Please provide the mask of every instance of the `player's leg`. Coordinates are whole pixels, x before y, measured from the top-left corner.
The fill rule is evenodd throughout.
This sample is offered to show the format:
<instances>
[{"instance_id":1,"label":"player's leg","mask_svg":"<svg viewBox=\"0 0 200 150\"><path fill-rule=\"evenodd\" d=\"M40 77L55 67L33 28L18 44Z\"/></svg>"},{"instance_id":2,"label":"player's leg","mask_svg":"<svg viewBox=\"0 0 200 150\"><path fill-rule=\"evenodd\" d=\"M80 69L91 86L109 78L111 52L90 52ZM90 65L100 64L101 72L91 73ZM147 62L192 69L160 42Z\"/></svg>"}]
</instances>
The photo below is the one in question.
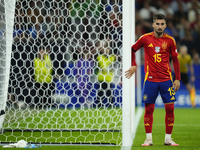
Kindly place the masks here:
<instances>
[{"instance_id":1,"label":"player's leg","mask_svg":"<svg viewBox=\"0 0 200 150\"><path fill-rule=\"evenodd\" d=\"M173 141L172 140L171 136L174 124L174 118L175 120L174 113L174 103L167 103L169 104L165 104L165 109L166 113L165 118L165 130L166 128L165 140L164 145L179 146L179 144L178 144Z\"/></svg>"},{"instance_id":2,"label":"player's leg","mask_svg":"<svg viewBox=\"0 0 200 150\"><path fill-rule=\"evenodd\" d=\"M143 97L142 102L145 103L145 108L144 121L144 125L146 133L146 139L144 143L143 142L142 146L149 146L153 145L152 138L152 133L153 117L153 111L154 113L155 104L154 104L158 94L158 87L157 83L154 82L146 81L143 89Z\"/></svg>"},{"instance_id":3,"label":"player's leg","mask_svg":"<svg viewBox=\"0 0 200 150\"><path fill-rule=\"evenodd\" d=\"M153 114L155 106L155 104L147 103L145 103L145 109L144 120L144 124L146 135L146 139L144 143L143 142L142 146L149 146L153 145L152 138L152 132L153 118Z\"/></svg>"},{"instance_id":4,"label":"player's leg","mask_svg":"<svg viewBox=\"0 0 200 150\"><path fill-rule=\"evenodd\" d=\"M177 144L173 141L172 140L171 136L174 124L174 103L176 100L175 93L172 87L172 81L165 81L167 82L162 82L159 87L161 96L165 105L165 127L166 131L164 145L179 146L179 144Z\"/></svg>"}]
</instances>

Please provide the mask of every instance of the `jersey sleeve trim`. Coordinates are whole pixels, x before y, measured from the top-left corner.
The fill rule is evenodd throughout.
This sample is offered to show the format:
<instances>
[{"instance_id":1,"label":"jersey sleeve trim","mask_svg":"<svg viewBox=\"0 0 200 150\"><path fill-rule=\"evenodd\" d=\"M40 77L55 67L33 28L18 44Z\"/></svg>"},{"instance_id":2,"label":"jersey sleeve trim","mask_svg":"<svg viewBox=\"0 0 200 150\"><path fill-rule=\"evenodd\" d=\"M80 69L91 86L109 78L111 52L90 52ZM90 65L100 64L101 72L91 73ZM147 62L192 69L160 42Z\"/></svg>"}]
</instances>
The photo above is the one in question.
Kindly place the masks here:
<instances>
[{"instance_id":1,"label":"jersey sleeve trim","mask_svg":"<svg viewBox=\"0 0 200 150\"><path fill-rule=\"evenodd\" d=\"M167 38L170 38L173 42L176 47L176 42L174 38L171 36L167 34L165 34L166 39Z\"/></svg>"}]
</instances>

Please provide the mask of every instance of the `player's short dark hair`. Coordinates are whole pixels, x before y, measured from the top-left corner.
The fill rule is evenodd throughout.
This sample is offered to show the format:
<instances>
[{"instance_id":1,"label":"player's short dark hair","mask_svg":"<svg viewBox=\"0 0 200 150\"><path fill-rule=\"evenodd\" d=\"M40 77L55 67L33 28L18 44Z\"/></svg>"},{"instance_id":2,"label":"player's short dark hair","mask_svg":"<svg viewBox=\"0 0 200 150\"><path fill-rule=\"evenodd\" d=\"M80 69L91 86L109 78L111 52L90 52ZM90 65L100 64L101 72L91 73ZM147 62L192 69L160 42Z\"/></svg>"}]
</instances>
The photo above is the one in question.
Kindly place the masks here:
<instances>
[{"instance_id":1,"label":"player's short dark hair","mask_svg":"<svg viewBox=\"0 0 200 150\"><path fill-rule=\"evenodd\" d=\"M154 23L155 21L155 20L159 19L163 19L167 22L166 16L162 14L156 14L155 16L154 14L153 21Z\"/></svg>"}]
</instances>

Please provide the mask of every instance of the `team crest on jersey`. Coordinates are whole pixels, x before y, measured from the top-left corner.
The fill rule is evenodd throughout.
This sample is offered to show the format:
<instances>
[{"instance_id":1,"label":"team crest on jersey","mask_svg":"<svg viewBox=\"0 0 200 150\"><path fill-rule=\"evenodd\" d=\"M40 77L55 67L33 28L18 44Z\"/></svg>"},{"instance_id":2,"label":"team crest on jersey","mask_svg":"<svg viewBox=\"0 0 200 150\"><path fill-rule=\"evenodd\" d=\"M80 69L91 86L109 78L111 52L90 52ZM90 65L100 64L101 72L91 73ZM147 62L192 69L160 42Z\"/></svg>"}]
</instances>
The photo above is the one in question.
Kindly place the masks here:
<instances>
[{"instance_id":1,"label":"team crest on jersey","mask_svg":"<svg viewBox=\"0 0 200 150\"><path fill-rule=\"evenodd\" d=\"M155 47L155 52L158 53L160 52L160 47Z\"/></svg>"},{"instance_id":2,"label":"team crest on jersey","mask_svg":"<svg viewBox=\"0 0 200 150\"><path fill-rule=\"evenodd\" d=\"M164 41L162 44L162 48L163 50L167 49L167 43Z\"/></svg>"}]
</instances>

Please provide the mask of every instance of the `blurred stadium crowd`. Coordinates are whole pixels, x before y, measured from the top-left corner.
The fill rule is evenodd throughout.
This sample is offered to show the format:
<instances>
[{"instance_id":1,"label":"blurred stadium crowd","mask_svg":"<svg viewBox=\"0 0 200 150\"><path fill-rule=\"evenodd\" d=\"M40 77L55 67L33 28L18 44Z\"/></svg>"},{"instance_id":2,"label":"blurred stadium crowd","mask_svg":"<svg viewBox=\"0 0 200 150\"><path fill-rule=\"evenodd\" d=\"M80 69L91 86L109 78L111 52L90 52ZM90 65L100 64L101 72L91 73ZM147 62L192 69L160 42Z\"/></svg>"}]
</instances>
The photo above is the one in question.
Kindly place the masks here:
<instances>
[{"instance_id":1,"label":"blurred stadium crowd","mask_svg":"<svg viewBox=\"0 0 200 150\"><path fill-rule=\"evenodd\" d=\"M103 47L109 47L111 55L117 56L118 64L112 65L112 70L119 70L118 73L115 83L121 83L121 68L120 63L122 59L121 53L122 41L122 0L92 0L38 0L18 0L16 4L14 31L13 33L14 41L12 53L13 57L11 61L11 70L9 86L9 92L16 94L18 98L30 102L37 92L34 88L34 67L32 63L41 46L50 48L50 52L49 54L53 63L54 82L59 79L63 80L65 79L69 81L78 76L74 75L72 78L72 70L79 58L86 55L88 49L91 58L96 60L100 51L104 51L99 45L102 41L100 40L107 40L109 44L104 44ZM145 33L152 31L152 16L157 13L161 13L167 15L167 27L165 31L168 34L174 37L177 43L177 47L179 50L180 45L186 45L188 48L188 52L193 59L196 79L195 84L197 89L200 89L200 75L200 64L199 59L200 49L200 1L196 0L135 0L135 33L136 39Z\"/></svg>"}]
</instances>

